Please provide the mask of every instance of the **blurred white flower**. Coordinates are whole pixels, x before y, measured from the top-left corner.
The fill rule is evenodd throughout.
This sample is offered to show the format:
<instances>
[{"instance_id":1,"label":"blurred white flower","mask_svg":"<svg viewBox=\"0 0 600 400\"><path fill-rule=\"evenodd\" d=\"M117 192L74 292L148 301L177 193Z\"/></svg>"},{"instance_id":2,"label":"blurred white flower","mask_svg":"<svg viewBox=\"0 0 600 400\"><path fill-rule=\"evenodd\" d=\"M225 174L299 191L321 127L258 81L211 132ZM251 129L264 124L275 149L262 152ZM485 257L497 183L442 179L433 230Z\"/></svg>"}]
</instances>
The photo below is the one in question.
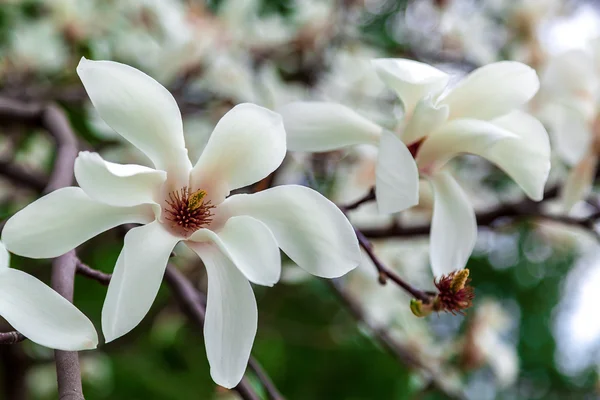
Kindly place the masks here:
<instances>
[{"instance_id":1,"label":"blurred white flower","mask_svg":"<svg viewBox=\"0 0 600 400\"><path fill-rule=\"evenodd\" d=\"M397 39L403 41L409 40L416 52L424 52L428 54L434 54L441 53L452 59L464 59L479 64L484 64L497 61L499 57L499 50L506 41L505 27L498 23L494 16L486 11L485 2L465 1L447 1L442 7L437 0L416 0L408 3L406 12L398 15L398 20L394 27Z\"/></svg>"},{"instance_id":2,"label":"blurred white flower","mask_svg":"<svg viewBox=\"0 0 600 400\"><path fill-rule=\"evenodd\" d=\"M91 321L80 311L66 299L36 278L22 271L9 268L9 254L4 245L0 242L0 315L4 318L16 329L32 341L46 347L64 350L72 351L96 348L98 341L97 333Z\"/></svg>"},{"instance_id":3,"label":"blurred white flower","mask_svg":"<svg viewBox=\"0 0 600 400\"><path fill-rule=\"evenodd\" d=\"M565 211L570 211L577 202L585 197L591 190L598 162L598 154L600 150L600 116L598 104L600 93L600 64L597 49L593 46L586 50L572 50L553 57L545 68L542 77L542 89L536 101L537 111L549 128L554 144L554 150L571 169L561 191L561 199Z\"/></svg>"},{"instance_id":4,"label":"blurred white flower","mask_svg":"<svg viewBox=\"0 0 600 400\"><path fill-rule=\"evenodd\" d=\"M388 131L358 114L349 108L335 103L306 102L292 103L281 109L288 136L288 145L291 150L306 151L326 151L356 144L367 144L378 147L378 157L376 171L376 197L380 212L389 213L402 211L419 203L419 176L428 179L434 192L434 208L431 232L431 263L435 275L442 275L464 267L475 243L477 231L474 211L466 195L445 167L449 160L462 153L471 153L485 158L499 166L534 200L541 200L545 183L550 169L550 148L546 131L537 119L517 109L531 99L538 89L539 83L535 71L525 65L514 62L499 62L477 69L452 88L447 88L449 76L436 68L416 61L401 59L376 59L373 63L381 79L398 94L403 103L405 113L397 132Z\"/></svg>"},{"instance_id":5,"label":"blurred white flower","mask_svg":"<svg viewBox=\"0 0 600 400\"><path fill-rule=\"evenodd\" d=\"M9 50L5 57L4 62L10 62L13 66L25 71L41 72L46 73L55 73L64 68L67 62L68 50L61 37L60 31L50 21L42 20L38 22L29 22L25 24L20 24L11 32Z\"/></svg>"},{"instance_id":6,"label":"blurred white flower","mask_svg":"<svg viewBox=\"0 0 600 400\"><path fill-rule=\"evenodd\" d=\"M82 58L77 71L94 105L107 124L141 150L152 160L156 169L135 165L123 165L106 162L96 153L81 152L75 163L75 175L80 186L59 189L34 202L9 219L1 234L8 248L21 255L37 258L57 257L107 229L126 223L146 224L128 231L111 280L102 312L102 325L106 340L111 341L125 334L139 324L149 310L158 292L169 257L176 244L182 241L203 259L208 275L208 297L204 331L207 354L215 382L229 388L236 386L244 374L257 327L257 308L250 282L271 287L279 280L281 268L279 247L298 265L314 275L330 278L342 276L360 263L360 252L353 228L343 214L334 204L312 189L294 185L274 187L257 193L228 196L231 190L247 186L264 178L280 165L286 153L286 138L281 116L254 104L241 104L229 111L217 124L200 158L193 167L187 155L180 112L172 95L154 79L129 66L109 61L89 61Z\"/></svg>"},{"instance_id":7,"label":"blurred white flower","mask_svg":"<svg viewBox=\"0 0 600 400\"><path fill-rule=\"evenodd\" d=\"M478 306L473 319L470 323L466 336L464 354L463 352L464 361L472 367L477 367L481 362L489 365L501 387L508 387L514 384L518 376L519 368L519 358L515 345L507 341L504 336L511 326L512 318L499 304L491 300L487 299Z\"/></svg>"}]
</instances>

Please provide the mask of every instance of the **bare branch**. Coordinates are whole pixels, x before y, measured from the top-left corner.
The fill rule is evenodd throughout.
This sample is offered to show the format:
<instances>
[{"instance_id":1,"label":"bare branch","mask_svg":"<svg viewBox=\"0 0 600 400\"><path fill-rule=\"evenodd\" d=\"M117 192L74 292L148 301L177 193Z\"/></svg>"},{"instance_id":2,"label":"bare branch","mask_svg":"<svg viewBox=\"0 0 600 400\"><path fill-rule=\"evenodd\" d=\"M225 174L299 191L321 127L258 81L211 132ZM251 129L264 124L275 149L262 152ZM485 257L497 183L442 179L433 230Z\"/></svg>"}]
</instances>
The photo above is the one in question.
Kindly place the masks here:
<instances>
[{"instance_id":1,"label":"bare branch","mask_svg":"<svg viewBox=\"0 0 600 400\"><path fill-rule=\"evenodd\" d=\"M76 269L76 273L97 281L106 286L109 284L112 274L108 274L97 270L92 268L85 264L79 259L77 259Z\"/></svg>"},{"instance_id":2,"label":"bare branch","mask_svg":"<svg viewBox=\"0 0 600 400\"><path fill-rule=\"evenodd\" d=\"M55 350L55 356L59 397L60 400L84 400L82 388L80 366L77 352ZM77 260L74 249L73 250L57 258L53 262L52 277L52 287L60 294L72 303L74 288L74 278L76 270Z\"/></svg>"},{"instance_id":3,"label":"bare branch","mask_svg":"<svg viewBox=\"0 0 600 400\"><path fill-rule=\"evenodd\" d=\"M0 333L0 344L10 345L18 343L23 341L27 339L26 337L19 332L15 331L11 331L9 332L4 332Z\"/></svg>"},{"instance_id":4,"label":"bare branch","mask_svg":"<svg viewBox=\"0 0 600 400\"><path fill-rule=\"evenodd\" d=\"M431 299L430 294L424 291L415 288L404 280L392 270L384 265L375 254L372 248L372 245L361 231L355 228L355 232L360 245L365 251L373 263L379 274L379 280L381 284L385 284L388 278L395 282L399 286L417 299L421 300L425 303L428 303Z\"/></svg>"},{"instance_id":5,"label":"bare branch","mask_svg":"<svg viewBox=\"0 0 600 400\"><path fill-rule=\"evenodd\" d=\"M433 369L422 362L410 347L403 344L392 337L387 330L373 325L366 316L358 301L351 296L343 287L337 279L330 279L326 281L338 297L345 305L354 318L368 328L368 330L377 341L381 345L400 362L410 367L424 372L429 378L436 389L444 394L448 399L465 399L464 394L454 392L444 387L438 376L440 372Z\"/></svg>"}]
</instances>

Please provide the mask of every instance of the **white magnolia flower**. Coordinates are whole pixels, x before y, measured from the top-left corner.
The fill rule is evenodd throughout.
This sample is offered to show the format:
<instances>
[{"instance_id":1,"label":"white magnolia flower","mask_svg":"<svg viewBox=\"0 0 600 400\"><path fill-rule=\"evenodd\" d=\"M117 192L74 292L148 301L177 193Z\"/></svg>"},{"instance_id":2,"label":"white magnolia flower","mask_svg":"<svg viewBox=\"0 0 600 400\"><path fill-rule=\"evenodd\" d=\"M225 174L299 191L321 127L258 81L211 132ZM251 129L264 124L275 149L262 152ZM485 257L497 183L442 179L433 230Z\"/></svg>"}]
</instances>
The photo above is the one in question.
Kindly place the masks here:
<instances>
[{"instance_id":1,"label":"white magnolia flower","mask_svg":"<svg viewBox=\"0 0 600 400\"><path fill-rule=\"evenodd\" d=\"M106 230L125 223L146 224L130 230L125 237L125 244L118 258L102 312L102 325L106 341L112 341L133 329L148 312L158 292L169 257L175 245L182 241L203 259L208 275L208 296L204 334L212 378L220 385L231 388L239 382L245 370L257 327L257 306L250 283L271 286L279 280L281 269L279 247L297 264L314 275L330 278L341 276L359 264L360 252L352 226L335 205L315 191L301 186L280 186L257 193L228 196L231 190L249 185L267 176L281 164L286 152L285 132L279 115L254 104L237 105L218 122L198 162L193 167L187 155L180 112L172 95L154 79L129 66L113 62L81 59L77 71L96 109L108 124L152 159L156 169L135 165L121 165L104 161L97 153L81 152L75 163L75 175L80 186L63 188L49 194L23 209L7 222L2 237L8 248L20 255L36 258L54 257L64 253Z\"/></svg>"},{"instance_id":2,"label":"white magnolia flower","mask_svg":"<svg viewBox=\"0 0 600 400\"><path fill-rule=\"evenodd\" d=\"M4 245L0 242L0 315L8 321L13 327L32 341L46 347L63 350L74 351L96 348L98 341L97 333L92 323L85 315L66 299L36 278L22 271L9 268L9 254Z\"/></svg>"},{"instance_id":3,"label":"white magnolia flower","mask_svg":"<svg viewBox=\"0 0 600 400\"><path fill-rule=\"evenodd\" d=\"M591 48L592 51L572 50L559 54L550 60L542 75L542 89L538 99L540 116L547 124L553 140L554 148L558 156L568 165L572 167L561 192L561 200L565 211L570 211L576 203L587 195L592 187L597 167L600 148L600 65L600 48Z\"/></svg>"},{"instance_id":4,"label":"white magnolia flower","mask_svg":"<svg viewBox=\"0 0 600 400\"><path fill-rule=\"evenodd\" d=\"M535 71L525 65L514 62L499 62L475 70L453 88L446 89L449 79L447 74L429 65L406 59L380 59L372 61L381 79L398 94L404 105L405 115L396 132L386 130L344 106L332 103L305 102L289 104L281 109L288 136L288 145L291 150L308 151L326 151L356 144L371 144L379 148L376 172L376 193L379 210L384 213L399 212L419 203L419 176L428 179L434 192L434 210L431 232L430 255L433 271L437 276L464 267L474 247L477 231L475 215L467 197L453 177L444 167L450 159L462 153L470 153L481 156L496 164L518 183L528 196L535 200L541 200L550 165L550 150L546 131L539 121L527 114L516 109L528 101L538 90L539 84Z\"/></svg>"}]
</instances>

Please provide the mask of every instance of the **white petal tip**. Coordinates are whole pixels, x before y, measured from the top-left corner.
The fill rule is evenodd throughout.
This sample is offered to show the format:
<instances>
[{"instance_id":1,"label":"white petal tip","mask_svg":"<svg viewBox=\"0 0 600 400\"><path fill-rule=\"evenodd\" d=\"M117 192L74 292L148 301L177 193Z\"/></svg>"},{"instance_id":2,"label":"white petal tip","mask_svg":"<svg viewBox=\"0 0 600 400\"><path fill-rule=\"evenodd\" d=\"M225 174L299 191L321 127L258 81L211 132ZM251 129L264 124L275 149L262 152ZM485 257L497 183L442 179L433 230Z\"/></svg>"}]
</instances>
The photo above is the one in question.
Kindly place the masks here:
<instances>
[{"instance_id":1,"label":"white petal tip","mask_svg":"<svg viewBox=\"0 0 600 400\"><path fill-rule=\"evenodd\" d=\"M87 66L91 61L84 57L81 57L81 58L76 69L78 73L82 71L86 68L86 64Z\"/></svg>"},{"instance_id":2,"label":"white petal tip","mask_svg":"<svg viewBox=\"0 0 600 400\"><path fill-rule=\"evenodd\" d=\"M243 374L238 378L237 379L230 376L224 376L220 374L216 374L212 368L210 373L213 380L216 384L223 387L227 389L231 389L238 385L241 380L242 380L243 376Z\"/></svg>"},{"instance_id":3,"label":"white petal tip","mask_svg":"<svg viewBox=\"0 0 600 400\"><path fill-rule=\"evenodd\" d=\"M95 339L91 339L83 343L83 349L88 350L92 350L97 348L98 344L98 340L96 337Z\"/></svg>"}]
</instances>

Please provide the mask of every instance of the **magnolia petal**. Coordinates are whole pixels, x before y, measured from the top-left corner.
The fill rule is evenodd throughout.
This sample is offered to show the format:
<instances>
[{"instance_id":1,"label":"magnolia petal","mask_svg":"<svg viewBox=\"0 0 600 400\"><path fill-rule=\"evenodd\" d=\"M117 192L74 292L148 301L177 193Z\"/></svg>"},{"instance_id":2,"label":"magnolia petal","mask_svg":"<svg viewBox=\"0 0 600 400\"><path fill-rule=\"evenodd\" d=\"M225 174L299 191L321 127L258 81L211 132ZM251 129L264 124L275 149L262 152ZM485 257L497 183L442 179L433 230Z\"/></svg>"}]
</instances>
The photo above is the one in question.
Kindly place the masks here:
<instances>
[{"instance_id":1,"label":"magnolia petal","mask_svg":"<svg viewBox=\"0 0 600 400\"><path fill-rule=\"evenodd\" d=\"M486 156L492 146L502 140L518 138L518 135L489 122L485 121L465 119L451 121L443 125L435 131L424 140L417 153L416 160L419 169L422 173L429 174L433 173L451 159L461 153L468 153L482 156Z\"/></svg>"},{"instance_id":2,"label":"magnolia petal","mask_svg":"<svg viewBox=\"0 0 600 400\"><path fill-rule=\"evenodd\" d=\"M431 229L430 244L430 257L433 274L437 277L465 267L475 245L477 234L477 225L474 211L465 193L452 176L445 171L441 171L429 178L434 192L434 206Z\"/></svg>"},{"instance_id":3,"label":"magnolia petal","mask_svg":"<svg viewBox=\"0 0 600 400\"><path fill-rule=\"evenodd\" d=\"M484 156L503 170L518 184L531 199L539 202L543 197L545 184L549 175L551 150L548 135L543 125L535 118L530 115L520 111L515 111L504 116L491 121L495 125L518 135L518 137L500 141L490 149Z\"/></svg>"},{"instance_id":4,"label":"magnolia petal","mask_svg":"<svg viewBox=\"0 0 600 400\"><path fill-rule=\"evenodd\" d=\"M73 249L93 237L113 227L127 223L147 223L154 219L152 208L148 205L141 205L133 207L115 207L98 202L90 198L80 187L68 187L59 189L41 198L25 207L8 220L2 232L2 239L7 249L14 253L31 258L50 258L59 256Z\"/></svg>"},{"instance_id":5,"label":"magnolia petal","mask_svg":"<svg viewBox=\"0 0 600 400\"><path fill-rule=\"evenodd\" d=\"M448 74L443 72L438 69L427 64L407 59L374 59L372 63L379 77L385 84L396 92L403 103L405 113L411 114L418 102L422 99L429 95L433 96L439 94L447 85L449 78Z\"/></svg>"},{"instance_id":6,"label":"magnolia petal","mask_svg":"<svg viewBox=\"0 0 600 400\"><path fill-rule=\"evenodd\" d=\"M301 151L322 152L359 144L377 144L382 129L376 124L363 117L349 108L340 104L323 102L296 102L287 105L278 110L282 115L287 135L288 148L293 151Z\"/></svg>"},{"instance_id":7,"label":"magnolia petal","mask_svg":"<svg viewBox=\"0 0 600 400\"><path fill-rule=\"evenodd\" d=\"M511 61L501 61L481 67L472 72L445 96L439 103L449 105L451 119L464 118L482 119L486 120L501 116L520 107L531 99L539 89L539 80L534 69L522 63Z\"/></svg>"},{"instance_id":8,"label":"magnolia petal","mask_svg":"<svg viewBox=\"0 0 600 400\"><path fill-rule=\"evenodd\" d=\"M432 132L446 121L449 114L449 110L448 106L434 104L432 100L432 96L429 95L418 102L412 115L408 118L406 126L402 132L401 137L403 142L408 145L416 142L425 137Z\"/></svg>"},{"instance_id":9,"label":"magnolia petal","mask_svg":"<svg viewBox=\"0 0 600 400\"><path fill-rule=\"evenodd\" d=\"M406 209L418 204L419 198L419 175L415 161L411 153L401 140L395 135L388 131L384 131L379 149L376 172L376 196L378 208L381 213L395 213Z\"/></svg>"},{"instance_id":10,"label":"magnolia petal","mask_svg":"<svg viewBox=\"0 0 600 400\"><path fill-rule=\"evenodd\" d=\"M124 246L119 256L109 285L102 312L102 327L106 342L112 341L126 334L138 325L148 312L158 293L171 252L180 239L165 230L157 220L147 225L131 229L126 235Z\"/></svg>"},{"instance_id":11,"label":"magnolia petal","mask_svg":"<svg viewBox=\"0 0 600 400\"><path fill-rule=\"evenodd\" d=\"M10 256L6 248L2 242L0 242L0 272L6 269L8 269L9 265Z\"/></svg>"},{"instance_id":12,"label":"magnolia petal","mask_svg":"<svg viewBox=\"0 0 600 400\"><path fill-rule=\"evenodd\" d=\"M553 149L569 166L573 166L581 160L588 150L593 140L593 120L589 120L581 109L573 106L573 102L568 99L563 98L566 104L559 104L553 103L546 106L541 117L551 133L552 133ZM594 103L594 114L596 111L596 107Z\"/></svg>"},{"instance_id":13,"label":"magnolia petal","mask_svg":"<svg viewBox=\"0 0 600 400\"><path fill-rule=\"evenodd\" d=\"M236 216L229 218L221 230L216 233L207 229L202 229L195 232L188 240L198 242L212 241L244 275L248 280L256 284L267 286L272 286L279 280L281 272L281 263L280 254L277 242L273 234L265 224L254 218L247 216Z\"/></svg>"},{"instance_id":14,"label":"magnolia petal","mask_svg":"<svg viewBox=\"0 0 600 400\"><path fill-rule=\"evenodd\" d=\"M123 165L105 161L98 153L81 152L75 161L74 170L77 181L86 194L93 199L110 205L123 207L144 204L156 204L155 199L162 185L166 179L166 172L152 169L147 167L136 165Z\"/></svg>"},{"instance_id":15,"label":"magnolia petal","mask_svg":"<svg viewBox=\"0 0 600 400\"><path fill-rule=\"evenodd\" d=\"M600 84L592 55L580 49L575 49L558 54L551 58L545 68L541 76L542 84L542 89L547 95L561 97L573 95L586 99L595 104L595 94Z\"/></svg>"},{"instance_id":16,"label":"magnolia petal","mask_svg":"<svg viewBox=\"0 0 600 400\"><path fill-rule=\"evenodd\" d=\"M570 171L565 183L561 190L561 202L564 208L565 212L569 212L577 202L583 199L590 191L593 185L595 173L598 163L598 157L590 152Z\"/></svg>"},{"instance_id":17,"label":"magnolia petal","mask_svg":"<svg viewBox=\"0 0 600 400\"><path fill-rule=\"evenodd\" d=\"M358 243L352 226L342 212L330 201L314 190L296 185L285 185L276 187L252 194L242 194L231 196L220 207L221 218L236 215L247 215L262 221L271 231L275 237L280 248L299 266L314 275L327 278L333 278L341 276L353 269L360 263L361 257Z\"/></svg>"},{"instance_id":18,"label":"magnolia petal","mask_svg":"<svg viewBox=\"0 0 600 400\"><path fill-rule=\"evenodd\" d=\"M240 382L246 369L254 339L257 331L258 313L255 297L249 282L239 270L233 264L230 259L213 246L195 244L191 246L203 260L207 271L208 279L208 287L206 313L204 327L204 333L207 356L210 364L211 376L216 383L227 388L232 388Z\"/></svg>"},{"instance_id":19,"label":"magnolia petal","mask_svg":"<svg viewBox=\"0 0 600 400\"><path fill-rule=\"evenodd\" d=\"M174 98L160 83L144 73L127 65L110 61L92 61L82 58L77 68L77 72L94 106L104 121L112 128L146 154L152 161L157 169L169 172L173 180L180 180L173 185L181 187L187 184L188 173L191 168L184 142L181 114Z\"/></svg>"},{"instance_id":20,"label":"magnolia petal","mask_svg":"<svg viewBox=\"0 0 600 400\"><path fill-rule=\"evenodd\" d=\"M265 108L253 104L245 103L236 106L223 116L216 126L200 158L194 167L191 174L191 185L193 189L203 189L208 193L213 204L217 204L225 198L231 190L252 184L267 176L281 164L285 156L286 150L286 136L281 116Z\"/></svg>"},{"instance_id":21,"label":"magnolia petal","mask_svg":"<svg viewBox=\"0 0 600 400\"><path fill-rule=\"evenodd\" d=\"M17 330L34 342L47 347L61 350L74 351L96 348L98 341L97 333L91 321L71 303L38 279L22 271L8 268L0 271L0 315L4 318Z\"/></svg>"}]
</instances>

